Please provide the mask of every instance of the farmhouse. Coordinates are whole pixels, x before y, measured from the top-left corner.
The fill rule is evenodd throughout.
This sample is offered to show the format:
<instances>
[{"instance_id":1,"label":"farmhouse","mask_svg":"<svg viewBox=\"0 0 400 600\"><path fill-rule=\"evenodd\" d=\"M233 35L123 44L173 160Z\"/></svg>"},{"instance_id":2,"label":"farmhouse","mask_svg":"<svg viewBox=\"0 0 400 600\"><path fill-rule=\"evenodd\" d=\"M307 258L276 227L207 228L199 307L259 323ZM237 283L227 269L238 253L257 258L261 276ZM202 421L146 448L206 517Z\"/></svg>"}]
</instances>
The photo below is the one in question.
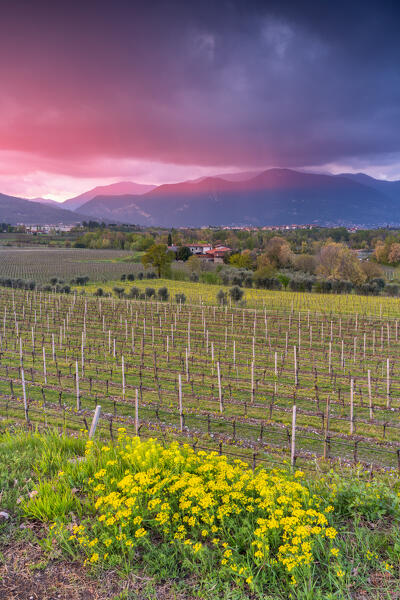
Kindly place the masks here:
<instances>
[{"instance_id":1,"label":"farmhouse","mask_svg":"<svg viewBox=\"0 0 400 600\"><path fill-rule=\"evenodd\" d=\"M206 254L207 256L212 257L213 262L216 263L223 263L224 258L227 254L231 253L232 249L221 245L217 245L214 249L209 250Z\"/></svg>"},{"instance_id":2,"label":"farmhouse","mask_svg":"<svg viewBox=\"0 0 400 600\"><path fill-rule=\"evenodd\" d=\"M232 249L221 245L217 245L216 247L209 250L203 254L199 255L199 257L208 262L223 263L224 258L227 254L231 253Z\"/></svg>"},{"instance_id":3,"label":"farmhouse","mask_svg":"<svg viewBox=\"0 0 400 600\"><path fill-rule=\"evenodd\" d=\"M205 254L212 249L212 245L208 244L202 244L198 243L200 244L192 244L187 246L194 255L201 255Z\"/></svg>"}]
</instances>

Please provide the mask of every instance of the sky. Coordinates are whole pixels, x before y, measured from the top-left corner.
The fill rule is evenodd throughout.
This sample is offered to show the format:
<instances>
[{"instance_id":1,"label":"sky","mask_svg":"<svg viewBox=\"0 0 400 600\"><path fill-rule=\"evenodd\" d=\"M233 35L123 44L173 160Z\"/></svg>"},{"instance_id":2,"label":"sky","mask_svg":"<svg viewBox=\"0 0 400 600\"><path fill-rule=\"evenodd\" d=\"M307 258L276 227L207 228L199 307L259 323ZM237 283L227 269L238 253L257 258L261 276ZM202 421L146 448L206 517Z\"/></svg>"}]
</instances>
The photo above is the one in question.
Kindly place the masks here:
<instances>
[{"instance_id":1,"label":"sky","mask_svg":"<svg viewBox=\"0 0 400 600\"><path fill-rule=\"evenodd\" d=\"M142 1L0 0L0 192L20 196L65 199L95 186L124 180L156 184L194 178L202 175L274 167L287 167L323 172L362 171L381 178L400 178L400 3L387 1L267 0L260 2L230 0Z\"/></svg>"}]
</instances>

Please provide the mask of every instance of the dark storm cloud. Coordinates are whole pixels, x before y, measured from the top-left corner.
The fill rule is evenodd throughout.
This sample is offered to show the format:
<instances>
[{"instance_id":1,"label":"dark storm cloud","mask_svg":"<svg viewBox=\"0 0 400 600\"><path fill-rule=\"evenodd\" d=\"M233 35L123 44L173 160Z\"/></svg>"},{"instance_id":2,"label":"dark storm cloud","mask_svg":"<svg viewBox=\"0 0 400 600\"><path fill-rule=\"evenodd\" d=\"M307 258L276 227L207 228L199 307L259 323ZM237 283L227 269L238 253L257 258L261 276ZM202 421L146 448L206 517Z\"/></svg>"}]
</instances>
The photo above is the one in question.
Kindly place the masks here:
<instances>
[{"instance_id":1,"label":"dark storm cloud","mask_svg":"<svg viewBox=\"0 0 400 600\"><path fill-rule=\"evenodd\" d=\"M330 163L371 164L395 161L400 150L400 61L399 10L396 2L225 2L19 2L2 2L0 49L0 107L3 116L0 126L0 150L27 154L54 161L52 169L72 174L82 169L82 161L92 166L97 158L150 160L180 164L248 166L304 166Z\"/></svg>"}]
</instances>

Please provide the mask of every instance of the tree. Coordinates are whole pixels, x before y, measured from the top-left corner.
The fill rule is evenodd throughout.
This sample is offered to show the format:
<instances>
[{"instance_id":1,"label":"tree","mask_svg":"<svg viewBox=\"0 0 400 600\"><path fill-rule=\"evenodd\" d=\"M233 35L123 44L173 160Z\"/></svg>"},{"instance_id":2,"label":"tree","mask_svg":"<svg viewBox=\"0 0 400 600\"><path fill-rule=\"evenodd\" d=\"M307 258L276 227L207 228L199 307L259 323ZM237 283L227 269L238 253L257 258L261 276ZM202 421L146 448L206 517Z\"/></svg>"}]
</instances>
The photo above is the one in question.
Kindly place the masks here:
<instances>
[{"instance_id":1,"label":"tree","mask_svg":"<svg viewBox=\"0 0 400 600\"><path fill-rule=\"evenodd\" d=\"M113 289L118 298L122 298L122 297L124 293L124 288L122 287L115 286Z\"/></svg>"},{"instance_id":2,"label":"tree","mask_svg":"<svg viewBox=\"0 0 400 600\"><path fill-rule=\"evenodd\" d=\"M314 274L316 269L317 264L315 257L309 254L301 254L294 256L294 265L296 269L307 273Z\"/></svg>"},{"instance_id":3,"label":"tree","mask_svg":"<svg viewBox=\"0 0 400 600\"><path fill-rule=\"evenodd\" d=\"M271 267L263 267L256 270L253 277L256 288L269 289L279 289L281 286L281 284L277 277L274 277L274 270L271 271Z\"/></svg>"},{"instance_id":4,"label":"tree","mask_svg":"<svg viewBox=\"0 0 400 600\"><path fill-rule=\"evenodd\" d=\"M383 270L381 266L374 262L370 261L363 261L360 265L362 270L364 273L368 282L373 280L377 278L381 278L383 274Z\"/></svg>"},{"instance_id":5,"label":"tree","mask_svg":"<svg viewBox=\"0 0 400 600\"><path fill-rule=\"evenodd\" d=\"M276 268L282 268L290 266L292 262L293 256L290 247L289 243L283 238L276 236L269 240L266 246L266 250L265 254L271 264Z\"/></svg>"},{"instance_id":6,"label":"tree","mask_svg":"<svg viewBox=\"0 0 400 600\"><path fill-rule=\"evenodd\" d=\"M243 297L244 293L241 287L237 286L233 286L230 290L229 292L232 300L235 302L239 302Z\"/></svg>"},{"instance_id":7,"label":"tree","mask_svg":"<svg viewBox=\"0 0 400 600\"><path fill-rule=\"evenodd\" d=\"M387 284L385 287L385 291L387 295L392 296L398 296L400 291L400 289L399 285L395 284Z\"/></svg>"},{"instance_id":8,"label":"tree","mask_svg":"<svg viewBox=\"0 0 400 600\"><path fill-rule=\"evenodd\" d=\"M192 256L192 252L191 251L188 247L184 246L180 246L177 251L176 254L176 260L184 261L185 262Z\"/></svg>"},{"instance_id":9,"label":"tree","mask_svg":"<svg viewBox=\"0 0 400 600\"><path fill-rule=\"evenodd\" d=\"M138 298L140 294L140 289L134 286L129 290L128 297L131 298Z\"/></svg>"},{"instance_id":10,"label":"tree","mask_svg":"<svg viewBox=\"0 0 400 600\"><path fill-rule=\"evenodd\" d=\"M220 289L216 296L218 304L222 306L226 305L227 303L227 294L224 290Z\"/></svg>"},{"instance_id":11,"label":"tree","mask_svg":"<svg viewBox=\"0 0 400 600\"><path fill-rule=\"evenodd\" d=\"M290 282L290 277L287 275L280 273L279 273L277 277L278 281L282 284L285 289L285 291L287 287Z\"/></svg>"},{"instance_id":12,"label":"tree","mask_svg":"<svg viewBox=\"0 0 400 600\"><path fill-rule=\"evenodd\" d=\"M273 265L267 255L264 253L265 254L260 254L257 258L257 270L262 270L265 275L268 271L269 275L269 276L273 276L275 274L276 270L275 266Z\"/></svg>"},{"instance_id":13,"label":"tree","mask_svg":"<svg viewBox=\"0 0 400 600\"><path fill-rule=\"evenodd\" d=\"M360 262L355 254L351 252L348 248L342 247L338 255L337 261L333 275L335 279L342 279L351 281L353 284L360 285L367 279L361 267Z\"/></svg>"},{"instance_id":14,"label":"tree","mask_svg":"<svg viewBox=\"0 0 400 600\"><path fill-rule=\"evenodd\" d=\"M184 293L177 293L175 296L176 303L179 304L185 304L186 300L186 297Z\"/></svg>"},{"instance_id":15,"label":"tree","mask_svg":"<svg viewBox=\"0 0 400 600\"><path fill-rule=\"evenodd\" d=\"M397 265L400 261L400 243L392 243L390 247L389 255L388 256L388 260L389 264Z\"/></svg>"},{"instance_id":16,"label":"tree","mask_svg":"<svg viewBox=\"0 0 400 600\"><path fill-rule=\"evenodd\" d=\"M158 277L167 272L168 268L174 257L174 253L169 251L165 244L154 244L146 251L141 260L143 265L147 267L147 266L152 265L157 271Z\"/></svg>"},{"instance_id":17,"label":"tree","mask_svg":"<svg viewBox=\"0 0 400 600\"><path fill-rule=\"evenodd\" d=\"M168 240L167 242L168 246L172 246L172 236L170 232L168 235Z\"/></svg>"},{"instance_id":18,"label":"tree","mask_svg":"<svg viewBox=\"0 0 400 600\"><path fill-rule=\"evenodd\" d=\"M89 281L89 277L87 276L82 276L80 277L76 277L76 284L79 285L85 286L88 282ZM71 282L72 284L75 283L73 280Z\"/></svg>"},{"instance_id":19,"label":"tree","mask_svg":"<svg viewBox=\"0 0 400 600\"><path fill-rule=\"evenodd\" d=\"M169 295L168 288L164 287L160 287L158 291L158 296L159 300L163 301L167 301L169 297Z\"/></svg>"},{"instance_id":20,"label":"tree","mask_svg":"<svg viewBox=\"0 0 400 600\"><path fill-rule=\"evenodd\" d=\"M187 263L187 267L191 273L196 273L198 276L201 272L202 268L202 259L201 259L194 255L193 255L188 259Z\"/></svg>"},{"instance_id":21,"label":"tree","mask_svg":"<svg viewBox=\"0 0 400 600\"><path fill-rule=\"evenodd\" d=\"M388 262L388 252L389 248L388 247L383 241L379 240L378 240L375 246L374 252L374 256L375 260L379 263L383 263L384 264Z\"/></svg>"},{"instance_id":22,"label":"tree","mask_svg":"<svg viewBox=\"0 0 400 600\"><path fill-rule=\"evenodd\" d=\"M229 263L233 266L238 268L251 269L253 265L253 261L249 250L245 250L241 253L237 253L232 255L229 259Z\"/></svg>"},{"instance_id":23,"label":"tree","mask_svg":"<svg viewBox=\"0 0 400 600\"><path fill-rule=\"evenodd\" d=\"M319 274L329 279L339 279L351 281L354 285L360 285L366 280L366 276L361 267L360 261L354 253L341 243L328 242L321 250L318 256L318 265L317 270Z\"/></svg>"},{"instance_id":24,"label":"tree","mask_svg":"<svg viewBox=\"0 0 400 600\"><path fill-rule=\"evenodd\" d=\"M327 278L332 278L335 270L338 258L339 253L342 245L338 243L330 242L323 246L320 251L318 255L318 265L317 270L319 274Z\"/></svg>"}]
</instances>

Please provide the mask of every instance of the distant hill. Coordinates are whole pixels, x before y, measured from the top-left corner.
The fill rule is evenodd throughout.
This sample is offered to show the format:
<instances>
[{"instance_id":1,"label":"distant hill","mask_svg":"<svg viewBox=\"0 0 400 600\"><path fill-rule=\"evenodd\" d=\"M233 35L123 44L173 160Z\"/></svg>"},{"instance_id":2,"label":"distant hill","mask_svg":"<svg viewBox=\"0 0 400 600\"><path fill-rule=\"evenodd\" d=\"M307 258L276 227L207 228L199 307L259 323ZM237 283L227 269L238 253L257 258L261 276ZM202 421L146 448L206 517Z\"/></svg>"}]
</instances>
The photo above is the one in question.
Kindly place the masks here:
<instances>
[{"instance_id":1,"label":"distant hill","mask_svg":"<svg viewBox=\"0 0 400 600\"><path fill-rule=\"evenodd\" d=\"M359 173L353 174L345 173L338 176L345 177L352 180L380 191L391 198L395 200L400 200L400 181L394 181L380 180L367 175L363 173Z\"/></svg>"},{"instance_id":2,"label":"distant hill","mask_svg":"<svg viewBox=\"0 0 400 600\"><path fill-rule=\"evenodd\" d=\"M97 220L106 219L143 225L174 226L233 225L252 225L256 226L294 224L339 225L355 223L369 225L400 223L400 190L395 186L370 185L367 181L359 181L353 177L304 173L288 169L270 169L244 180L234 181L216 177L201 178L195 181L161 185L141 196L129 194L110 196L98 195L80 207L81 211Z\"/></svg>"},{"instance_id":3,"label":"distant hill","mask_svg":"<svg viewBox=\"0 0 400 600\"><path fill-rule=\"evenodd\" d=\"M62 206L57 202L51 199L41 198L42 197L39 197L35 198L27 198L29 201L38 203L43 204L49 205L54 207L58 207Z\"/></svg>"},{"instance_id":4,"label":"distant hill","mask_svg":"<svg viewBox=\"0 0 400 600\"><path fill-rule=\"evenodd\" d=\"M141 195L154 189L156 186L152 185L140 184L133 182L120 182L104 186L98 186L73 198L68 199L61 204L63 208L70 210L76 210L96 196L115 196L127 194L136 195Z\"/></svg>"},{"instance_id":5,"label":"distant hill","mask_svg":"<svg viewBox=\"0 0 400 600\"><path fill-rule=\"evenodd\" d=\"M85 218L73 212L46 204L11 196L5 195L0 193L0 221L14 225L21 223L28 225L59 224L65 224L69 225L77 223Z\"/></svg>"}]
</instances>

